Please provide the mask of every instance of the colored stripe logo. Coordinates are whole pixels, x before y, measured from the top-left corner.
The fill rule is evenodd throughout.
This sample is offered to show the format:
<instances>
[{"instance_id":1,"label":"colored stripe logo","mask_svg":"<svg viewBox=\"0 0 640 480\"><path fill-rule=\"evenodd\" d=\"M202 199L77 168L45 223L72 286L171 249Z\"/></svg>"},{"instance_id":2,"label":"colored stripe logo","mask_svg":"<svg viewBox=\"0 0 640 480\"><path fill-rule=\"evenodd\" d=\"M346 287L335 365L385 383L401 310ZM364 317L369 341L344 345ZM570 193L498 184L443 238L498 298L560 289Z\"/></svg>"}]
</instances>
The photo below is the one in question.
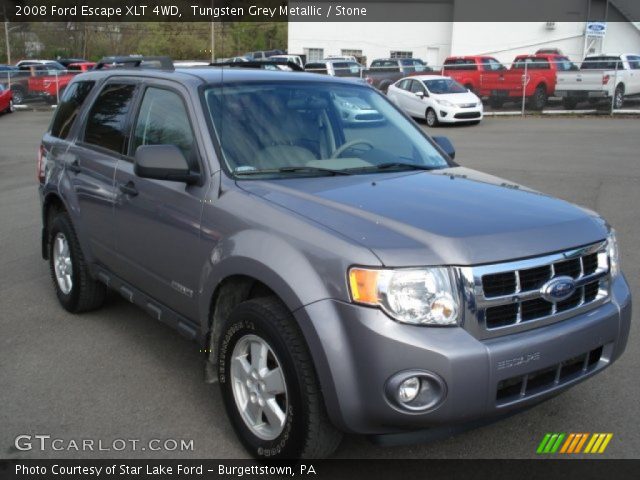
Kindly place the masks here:
<instances>
[{"instance_id":1,"label":"colored stripe logo","mask_svg":"<svg viewBox=\"0 0 640 480\"><path fill-rule=\"evenodd\" d=\"M610 433L547 433L543 438L536 451L537 454L577 454L581 453L590 454L600 454L604 453L614 434Z\"/></svg>"}]
</instances>

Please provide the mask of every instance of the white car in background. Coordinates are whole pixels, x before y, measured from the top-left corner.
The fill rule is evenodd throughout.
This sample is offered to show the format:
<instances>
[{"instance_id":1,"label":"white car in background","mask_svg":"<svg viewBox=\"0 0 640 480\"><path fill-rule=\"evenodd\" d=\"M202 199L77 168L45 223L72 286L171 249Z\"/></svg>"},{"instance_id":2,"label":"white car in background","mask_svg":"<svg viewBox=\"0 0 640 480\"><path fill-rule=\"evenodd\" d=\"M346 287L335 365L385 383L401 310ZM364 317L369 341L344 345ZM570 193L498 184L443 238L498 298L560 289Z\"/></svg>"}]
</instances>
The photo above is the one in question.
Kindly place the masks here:
<instances>
[{"instance_id":1,"label":"white car in background","mask_svg":"<svg viewBox=\"0 0 640 480\"><path fill-rule=\"evenodd\" d=\"M483 117L483 106L480 98L450 77L435 75L423 75L402 78L388 88L387 95L390 100L409 115L414 117L426 119L428 126L432 127L442 123L456 123L465 122L478 123Z\"/></svg>"}]
</instances>

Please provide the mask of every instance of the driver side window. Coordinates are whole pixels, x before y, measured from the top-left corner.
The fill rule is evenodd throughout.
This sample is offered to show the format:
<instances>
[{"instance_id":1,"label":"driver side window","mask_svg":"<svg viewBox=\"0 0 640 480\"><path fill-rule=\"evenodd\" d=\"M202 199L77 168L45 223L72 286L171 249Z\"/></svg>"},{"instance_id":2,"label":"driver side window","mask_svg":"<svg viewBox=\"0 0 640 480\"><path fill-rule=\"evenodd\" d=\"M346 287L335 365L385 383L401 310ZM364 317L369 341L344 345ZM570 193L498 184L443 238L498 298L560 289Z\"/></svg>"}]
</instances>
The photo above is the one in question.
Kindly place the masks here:
<instances>
[{"instance_id":1,"label":"driver side window","mask_svg":"<svg viewBox=\"0 0 640 480\"><path fill-rule=\"evenodd\" d=\"M141 145L175 145L180 149L187 160L191 159L191 154L194 147L194 137L186 108L180 96L172 91L153 87L149 87L145 92L136 123L133 144L133 153Z\"/></svg>"},{"instance_id":2,"label":"driver side window","mask_svg":"<svg viewBox=\"0 0 640 480\"><path fill-rule=\"evenodd\" d=\"M411 86L411 90L409 90L413 93L417 93L419 92L423 93L426 93L424 86L418 81L414 80L413 79Z\"/></svg>"}]
</instances>

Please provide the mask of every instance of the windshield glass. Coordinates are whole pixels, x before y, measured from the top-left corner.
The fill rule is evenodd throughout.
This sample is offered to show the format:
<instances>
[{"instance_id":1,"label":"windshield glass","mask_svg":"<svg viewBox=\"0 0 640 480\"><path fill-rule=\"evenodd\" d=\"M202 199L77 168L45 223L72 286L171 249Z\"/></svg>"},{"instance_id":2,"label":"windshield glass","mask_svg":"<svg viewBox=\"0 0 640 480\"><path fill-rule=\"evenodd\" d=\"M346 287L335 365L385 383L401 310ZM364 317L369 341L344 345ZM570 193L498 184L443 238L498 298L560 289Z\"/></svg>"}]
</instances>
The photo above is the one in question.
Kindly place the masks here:
<instances>
[{"instance_id":1,"label":"windshield glass","mask_svg":"<svg viewBox=\"0 0 640 480\"><path fill-rule=\"evenodd\" d=\"M271 175L316 175L338 170L353 173L367 173L407 168L400 165L389 168L389 163L430 168L443 168L448 166L447 161L414 124L391 105L380 93L369 87L315 82L263 83L228 84L206 88L204 95L227 166L236 175L252 176Z\"/></svg>"},{"instance_id":2,"label":"windshield glass","mask_svg":"<svg viewBox=\"0 0 640 480\"><path fill-rule=\"evenodd\" d=\"M428 80L424 82L426 86L430 93L439 94L466 93L467 89L454 80L452 79L436 79L432 80Z\"/></svg>"},{"instance_id":3,"label":"windshield glass","mask_svg":"<svg viewBox=\"0 0 640 480\"><path fill-rule=\"evenodd\" d=\"M404 59L400 62L405 68L405 72L409 73L414 72L422 72L427 71L427 66L422 60L416 59Z\"/></svg>"}]
</instances>

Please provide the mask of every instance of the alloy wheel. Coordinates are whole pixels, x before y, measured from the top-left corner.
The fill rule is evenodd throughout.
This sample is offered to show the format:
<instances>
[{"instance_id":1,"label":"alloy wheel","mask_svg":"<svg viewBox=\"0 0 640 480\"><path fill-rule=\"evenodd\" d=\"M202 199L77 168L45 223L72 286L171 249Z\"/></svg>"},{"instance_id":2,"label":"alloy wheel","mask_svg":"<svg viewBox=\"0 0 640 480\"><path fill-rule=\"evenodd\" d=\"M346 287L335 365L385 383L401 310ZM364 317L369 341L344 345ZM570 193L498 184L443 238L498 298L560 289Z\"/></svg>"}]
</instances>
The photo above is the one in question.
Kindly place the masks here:
<instances>
[{"instance_id":1,"label":"alloy wheel","mask_svg":"<svg viewBox=\"0 0 640 480\"><path fill-rule=\"evenodd\" d=\"M68 295L71 291L73 287L72 268L72 262L70 250L68 242L64 234L58 233L54 239L53 252L53 260L52 258L57 284L63 294Z\"/></svg>"},{"instance_id":2,"label":"alloy wheel","mask_svg":"<svg viewBox=\"0 0 640 480\"><path fill-rule=\"evenodd\" d=\"M281 434L285 426L288 408L288 397L284 373L280 363L273 350L264 339L251 333L240 338L235 346L231 357L230 374L234 400L244 422L252 433L263 440L273 440Z\"/></svg>"}]
</instances>

